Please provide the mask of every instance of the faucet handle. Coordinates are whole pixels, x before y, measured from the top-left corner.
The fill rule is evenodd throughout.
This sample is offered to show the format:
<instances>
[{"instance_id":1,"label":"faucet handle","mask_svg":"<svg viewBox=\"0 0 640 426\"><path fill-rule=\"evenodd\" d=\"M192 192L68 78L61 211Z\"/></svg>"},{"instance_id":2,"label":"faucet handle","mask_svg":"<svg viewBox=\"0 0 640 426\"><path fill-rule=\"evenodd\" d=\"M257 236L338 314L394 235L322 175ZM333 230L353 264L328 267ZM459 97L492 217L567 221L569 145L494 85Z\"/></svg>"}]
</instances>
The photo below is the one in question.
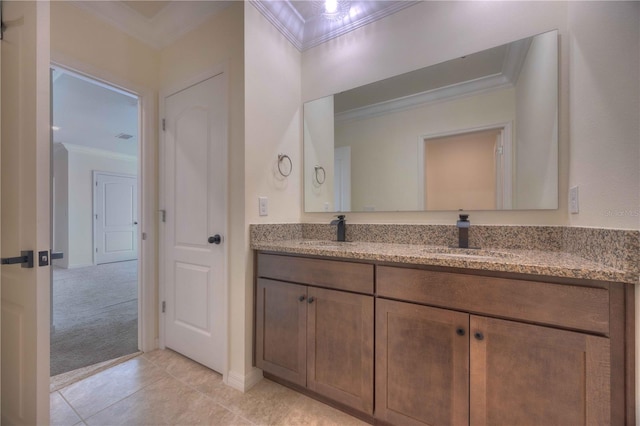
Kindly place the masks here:
<instances>
[{"instance_id":1,"label":"faucet handle","mask_svg":"<svg viewBox=\"0 0 640 426\"><path fill-rule=\"evenodd\" d=\"M462 221L467 221L469 217L469 214L459 214L459 219Z\"/></svg>"},{"instance_id":2,"label":"faucet handle","mask_svg":"<svg viewBox=\"0 0 640 426\"><path fill-rule=\"evenodd\" d=\"M345 220L346 216L344 215L336 215L335 217L339 218L338 219L338 220L343 221Z\"/></svg>"}]
</instances>

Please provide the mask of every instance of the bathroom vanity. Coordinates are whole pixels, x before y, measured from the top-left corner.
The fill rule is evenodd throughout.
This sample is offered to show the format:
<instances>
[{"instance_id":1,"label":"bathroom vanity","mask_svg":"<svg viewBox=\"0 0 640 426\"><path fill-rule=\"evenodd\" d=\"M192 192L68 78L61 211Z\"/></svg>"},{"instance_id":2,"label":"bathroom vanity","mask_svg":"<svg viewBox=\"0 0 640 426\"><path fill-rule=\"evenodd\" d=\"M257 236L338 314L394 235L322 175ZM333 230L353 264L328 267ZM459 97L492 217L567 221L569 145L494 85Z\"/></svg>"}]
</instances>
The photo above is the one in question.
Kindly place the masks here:
<instances>
[{"instance_id":1,"label":"bathroom vanity","mask_svg":"<svg viewBox=\"0 0 640 426\"><path fill-rule=\"evenodd\" d=\"M635 423L634 364L634 285L616 281L614 272L584 262L582 271L570 266L571 257L555 254L547 260L531 259L537 254L505 250L466 255L422 246L389 244L288 241L258 245L255 256L256 296L255 363L267 377L304 392L372 423L405 425L460 424L631 424Z\"/></svg>"}]
</instances>

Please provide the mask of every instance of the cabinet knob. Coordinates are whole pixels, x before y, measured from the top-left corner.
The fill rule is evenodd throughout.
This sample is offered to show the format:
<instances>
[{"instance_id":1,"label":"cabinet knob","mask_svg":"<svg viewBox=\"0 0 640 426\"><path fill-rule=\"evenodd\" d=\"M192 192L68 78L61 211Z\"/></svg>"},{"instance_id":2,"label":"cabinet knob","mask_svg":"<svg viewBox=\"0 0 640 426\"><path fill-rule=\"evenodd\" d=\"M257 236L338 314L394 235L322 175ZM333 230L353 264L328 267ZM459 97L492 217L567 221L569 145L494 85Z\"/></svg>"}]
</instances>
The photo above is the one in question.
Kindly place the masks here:
<instances>
[{"instance_id":1,"label":"cabinet knob","mask_svg":"<svg viewBox=\"0 0 640 426\"><path fill-rule=\"evenodd\" d=\"M298 300L301 302L303 302L305 299L306 298L305 295L300 295L302 296L299 296Z\"/></svg>"},{"instance_id":2,"label":"cabinet knob","mask_svg":"<svg viewBox=\"0 0 640 426\"><path fill-rule=\"evenodd\" d=\"M462 336L466 335L465 334L465 332L464 328L460 327L456 329L456 331L457 335Z\"/></svg>"},{"instance_id":3,"label":"cabinet knob","mask_svg":"<svg viewBox=\"0 0 640 426\"><path fill-rule=\"evenodd\" d=\"M475 332L474 335L475 338L480 341L484 339L484 335L480 332Z\"/></svg>"},{"instance_id":4,"label":"cabinet knob","mask_svg":"<svg viewBox=\"0 0 640 426\"><path fill-rule=\"evenodd\" d=\"M308 303L310 304L314 302L315 300L315 298L313 297L309 297L308 299Z\"/></svg>"}]
</instances>

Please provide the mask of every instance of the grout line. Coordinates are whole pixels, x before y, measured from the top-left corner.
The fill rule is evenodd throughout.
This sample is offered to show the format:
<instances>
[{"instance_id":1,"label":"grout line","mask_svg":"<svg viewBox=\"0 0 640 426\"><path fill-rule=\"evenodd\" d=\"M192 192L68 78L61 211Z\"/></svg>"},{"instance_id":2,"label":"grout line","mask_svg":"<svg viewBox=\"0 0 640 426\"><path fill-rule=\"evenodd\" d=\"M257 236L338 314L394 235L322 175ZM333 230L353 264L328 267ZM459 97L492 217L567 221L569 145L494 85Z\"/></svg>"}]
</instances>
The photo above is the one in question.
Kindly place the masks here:
<instances>
[{"instance_id":1,"label":"grout line","mask_svg":"<svg viewBox=\"0 0 640 426\"><path fill-rule=\"evenodd\" d=\"M98 411L90 415L89 415L85 418L80 418L84 421L89 419L117 404L138 393L150 386L165 378L167 378L161 376L146 385L126 396L118 400ZM166 373L165 371L162 372Z\"/></svg>"},{"instance_id":2,"label":"grout line","mask_svg":"<svg viewBox=\"0 0 640 426\"><path fill-rule=\"evenodd\" d=\"M173 378L179 382L186 387L202 395L209 400L215 404L223 408L228 411L232 414L238 416L249 423L253 425L257 425L258 424L250 420L245 417L238 411L216 400L211 396L203 392L197 388L181 379L181 378L169 372L166 368L162 367L157 363L153 361L146 359L156 366L161 369L169 376ZM195 364L200 365L200 364L176 352L176 354L183 358L187 361ZM229 386L225 384L221 381L222 386ZM213 370L209 369L217 374L220 374ZM204 366L203 366L205 368L209 368Z\"/></svg>"},{"instance_id":3,"label":"grout line","mask_svg":"<svg viewBox=\"0 0 640 426\"><path fill-rule=\"evenodd\" d=\"M67 400L61 392L57 391L54 392L57 393L62 397L62 398L74 412L78 417L82 423L84 423L84 419L71 403ZM77 422L73 424L77 424Z\"/></svg>"}]
</instances>

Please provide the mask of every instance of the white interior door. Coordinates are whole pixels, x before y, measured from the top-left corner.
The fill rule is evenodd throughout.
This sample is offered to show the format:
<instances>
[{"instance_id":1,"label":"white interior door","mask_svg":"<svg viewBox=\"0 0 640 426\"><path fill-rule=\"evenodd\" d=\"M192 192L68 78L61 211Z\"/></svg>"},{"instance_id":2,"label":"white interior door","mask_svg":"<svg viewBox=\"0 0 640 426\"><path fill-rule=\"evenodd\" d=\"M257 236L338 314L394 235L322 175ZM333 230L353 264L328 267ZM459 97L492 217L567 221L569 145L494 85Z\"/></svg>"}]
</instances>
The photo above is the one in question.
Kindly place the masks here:
<instances>
[{"instance_id":1,"label":"white interior door","mask_svg":"<svg viewBox=\"0 0 640 426\"><path fill-rule=\"evenodd\" d=\"M2 258L16 257L24 250L33 250L36 255L34 268L23 268L20 264L2 265L1 270L1 408L2 424L49 424L49 373L50 267L38 267L37 251L48 251L51 247L50 224L50 165L49 2L11 1L3 3L3 21L7 26L1 46L1 192L2 196L0 233Z\"/></svg>"},{"instance_id":2,"label":"white interior door","mask_svg":"<svg viewBox=\"0 0 640 426\"><path fill-rule=\"evenodd\" d=\"M104 172L94 172L94 221L95 263L99 264L137 259L138 244L137 231L138 220L137 215L137 178L133 176L121 175Z\"/></svg>"},{"instance_id":3,"label":"white interior door","mask_svg":"<svg viewBox=\"0 0 640 426\"><path fill-rule=\"evenodd\" d=\"M219 372L223 372L227 347L226 337L225 254L223 238L226 231L227 215L226 191L227 179L227 128L226 75L222 73L165 98L165 149L164 153L165 205L164 275L166 311L164 316L165 334L165 345Z\"/></svg>"}]
</instances>

